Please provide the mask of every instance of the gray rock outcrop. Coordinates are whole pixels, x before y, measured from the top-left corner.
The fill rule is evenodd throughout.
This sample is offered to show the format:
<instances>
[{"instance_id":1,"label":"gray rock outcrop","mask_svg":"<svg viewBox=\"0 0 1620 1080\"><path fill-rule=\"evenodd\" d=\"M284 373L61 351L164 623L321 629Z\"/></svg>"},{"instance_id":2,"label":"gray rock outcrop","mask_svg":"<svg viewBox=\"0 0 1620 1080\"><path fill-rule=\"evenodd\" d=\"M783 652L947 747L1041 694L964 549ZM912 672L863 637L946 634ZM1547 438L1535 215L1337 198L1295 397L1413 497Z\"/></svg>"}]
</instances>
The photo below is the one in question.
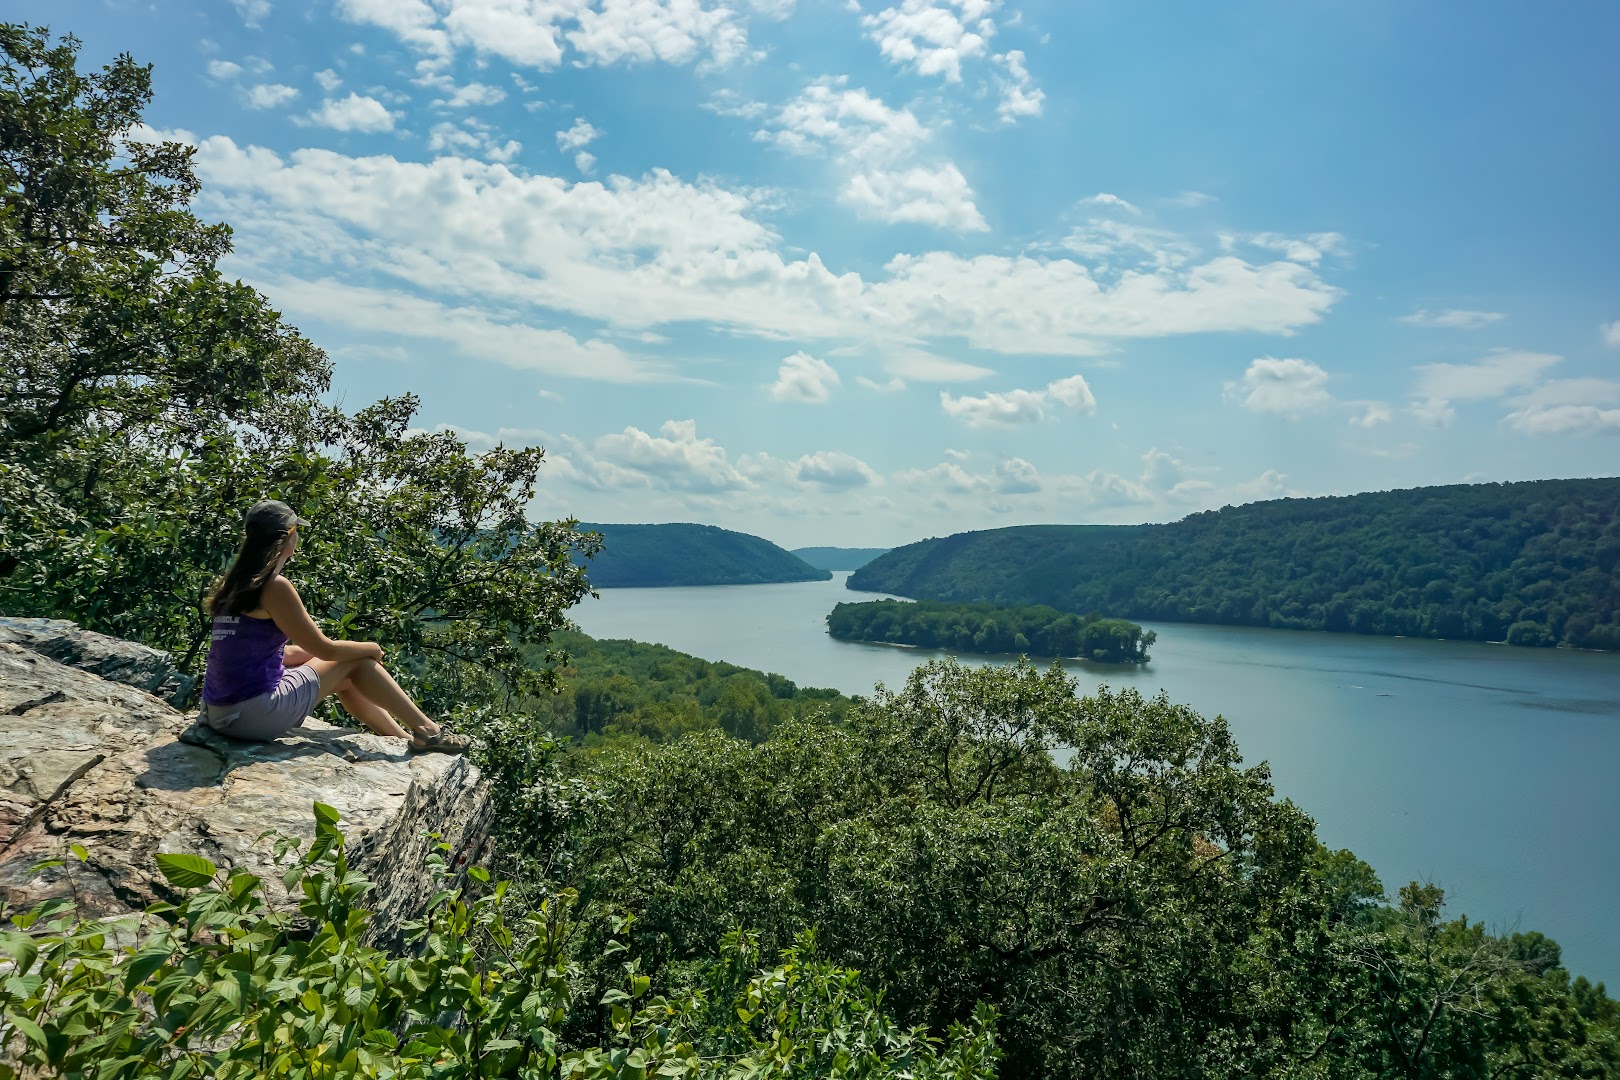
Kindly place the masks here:
<instances>
[{"instance_id":1,"label":"gray rock outcrop","mask_svg":"<svg viewBox=\"0 0 1620 1080\"><path fill-rule=\"evenodd\" d=\"M81 629L73 623L62 620L0 617L0 643L17 644L63 663L150 693L165 700L177 708L183 708L195 684L195 678L176 670L167 653L136 643Z\"/></svg>"},{"instance_id":2,"label":"gray rock outcrop","mask_svg":"<svg viewBox=\"0 0 1620 1080\"><path fill-rule=\"evenodd\" d=\"M222 867L259 874L272 904L291 906L272 858L272 841L259 839L268 831L299 837L307 845L314 834L313 801L327 803L339 810L353 865L377 884L371 899L378 936L417 914L434 891L425 864L432 831L450 846L454 866L477 860L486 841L491 806L476 769L463 757L410 754L404 743L312 720L274 744L243 743L220 737L148 690L183 694L163 653L44 620L0 620L0 687L0 893L15 912L53 895L73 897L85 916L117 916L174 895L154 863L159 852L203 854ZM29 868L42 859L64 857L63 865L32 874ZM83 862L66 854L74 843L88 852ZM136 686L114 680L127 675Z\"/></svg>"}]
</instances>

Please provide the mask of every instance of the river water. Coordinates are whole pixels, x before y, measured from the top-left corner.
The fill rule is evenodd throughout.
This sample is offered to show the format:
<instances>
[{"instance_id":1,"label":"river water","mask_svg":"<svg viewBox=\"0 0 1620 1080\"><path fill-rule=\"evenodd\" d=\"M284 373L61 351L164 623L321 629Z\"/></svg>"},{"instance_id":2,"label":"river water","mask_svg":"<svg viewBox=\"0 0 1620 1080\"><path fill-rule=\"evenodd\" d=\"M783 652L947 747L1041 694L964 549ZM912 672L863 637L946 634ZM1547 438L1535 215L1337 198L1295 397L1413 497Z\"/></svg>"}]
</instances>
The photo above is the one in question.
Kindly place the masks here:
<instances>
[{"instance_id":1,"label":"river water","mask_svg":"<svg viewBox=\"0 0 1620 1080\"><path fill-rule=\"evenodd\" d=\"M1539 930L1560 942L1570 971L1620 985L1620 655L1477 644L1228 627L1147 623L1159 636L1149 664L1133 667L1066 663L1083 689L1100 684L1157 692L1228 720L1247 762L1270 761L1276 789L1317 818L1319 837L1330 846L1349 848L1373 866L1390 892L1411 879L1431 881L1447 890L1449 912L1484 921L1494 930ZM661 643L695 656L780 673L800 684L865 695L878 681L897 688L916 664L943 653L836 641L826 634L824 619L835 603L876 596L848 591L841 572L829 582L723 587L604 590L572 612L581 628L591 636ZM1007 658L962 658L969 663L1005 663Z\"/></svg>"}]
</instances>

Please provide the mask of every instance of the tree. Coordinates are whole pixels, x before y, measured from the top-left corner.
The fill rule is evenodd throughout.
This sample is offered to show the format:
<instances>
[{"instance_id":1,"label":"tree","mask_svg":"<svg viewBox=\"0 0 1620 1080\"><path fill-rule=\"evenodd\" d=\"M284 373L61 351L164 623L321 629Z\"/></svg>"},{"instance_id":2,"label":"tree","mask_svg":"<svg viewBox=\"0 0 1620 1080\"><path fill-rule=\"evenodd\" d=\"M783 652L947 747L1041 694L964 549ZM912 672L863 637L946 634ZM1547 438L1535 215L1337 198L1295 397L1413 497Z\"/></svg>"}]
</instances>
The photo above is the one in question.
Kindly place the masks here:
<instances>
[{"instance_id":1,"label":"tree","mask_svg":"<svg viewBox=\"0 0 1620 1080\"><path fill-rule=\"evenodd\" d=\"M1346 992L1366 1002L1358 1022L1347 1035L1347 1049L1372 1074L1418 1078L1447 1076L1536 1077L1609 1077L1620 1067L1620 1044L1612 1023L1591 1023L1581 1012L1581 999L1572 992L1556 943L1537 933L1497 937L1465 919L1443 920L1444 893L1435 885L1413 882L1401 888L1397 907L1382 909L1338 944L1360 978L1346 986Z\"/></svg>"},{"instance_id":2,"label":"tree","mask_svg":"<svg viewBox=\"0 0 1620 1080\"><path fill-rule=\"evenodd\" d=\"M45 29L0 23L0 468L6 469L8 494L25 496L0 512L0 545L7 553L0 576L12 575L38 525L113 517L119 506L105 483L131 456L197 450L209 435L238 422L281 433L310 407L330 383L326 356L292 328L250 287L223 279L216 264L230 249L229 227L202 223L188 209L200 186L191 166L193 148L151 138L140 117L151 96L150 69L123 55L98 73L75 70L79 42L70 36L54 42Z\"/></svg>"},{"instance_id":3,"label":"tree","mask_svg":"<svg viewBox=\"0 0 1620 1080\"><path fill-rule=\"evenodd\" d=\"M98 74L76 71L78 42L21 25L0 25L0 584L8 613L59 616L173 651L184 668L196 672L209 634L203 594L234 552L242 509L264 496L282 497L313 522L299 555L299 578L309 609L345 635L375 639L394 655L395 669L436 707L488 697L498 683L521 692L555 686L555 677L524 655L566 624L566 611L589 590L581 566L599 547L567 521L535 524L526 518L545 453L538 448L472 453L452 434L413 431L418 402L408 394L347 415L320 403L331 373L325 356L243 283L225 281L215 266L231 245L228 226L203 224L188 209L199 188L189 147L150 139L140 117L150 98L150 71L124 55Z\"/></svg>"},{"instance_id":4,"label":"tree","mask_svg":"<svg viewBox=\"0 0 1620 1080\"><path fill-rule=\"evenodd\" d=\"M596 800L569 828L567 882L635 921L624 941L649 974L688 970L739 927L752 929L761 949L788 947L811 926L825 955L882 985L897 1019L943 1033L987 1002L999 1012L1005 1075L1039 1077L1608 1076L1615 1064L1617 1010L1600 989L1572 987L1553 944L1538 935L1497 938L1475 924L1441 922L1438 892L1406 890L1393 908L1369 867L1349 853L1322 848L1306 815L1274 794L1265 765L1244 767L1227 725L1164 699L1104 690L1082 699L1059 668L981 668L934 661L850 710L846 725L787 718L757 747L712 731L659 746L621 746L560 763ZM602 993L615 972L595 959L618 924L600 912L582 926L578 957ZM574 1038L593 1039L610 1021L582 1016Z\"/></svg>"},{"instance_id":5,"label":"tree","mask_svg":"<svg viewBox=\"0 0 1620 1080\"><path fill-rule=\"evenodd\" d=\"M1079 699L1060 668L971 668L935 661L916 670L903 689L879 691L851 712L847 728L788 718L757 748L709 733L659 748L624 748L577 764L605 807L574 832L573 882L637 920L629 944L652 973L703 955L736 926L755 929L763 948L783 947L812 925L827 955L885 984L898 1017L941 1031L989 1002L1005 1017L1008 1076L1225 1074L1237 1059L1286 1063L1305 1041L1277 1019L1313 1015L1321 1001L1302 988L1278 1005L1277 985L1304 985L1302 954L1326 964L1326 890L1311 870L1317 853L1308 818L1274 801L1264 769L1241 769L1224 723L1130 693ZM581 940L584 957L603 946L606 922Z\"/></svg>"},{"instance_id":6,"label":"tree","mask_svg":"<svg viewBox=\"0 0 1620 1080\"><path fill-rule=\"evenodd\" d=\"M180 900L154 906L132 946L106 924L79 920L57 899L16 914L0 936L9 976L0 985L0 1080L48 1075L130 1080L156 1075L244 1080L320 1077L426 1080L445 1077L558 1077L575 1080L768 1076L892 1080L992 1080L998 1055L993 1010L982 1009L943 1039L897 1024L859 974L822 959L810 934L769 961L749 935L732 935L680 985L655 987L634 961L619 963L613 987L602 998L613 1018L601 1041L570 1044L561 1036L572 1014L584 1004L567 947L580 897L570 890L548 897L527 915L512 911L505 884L472 866L470 888L437 891L420 919L403 927L411 948L397 955L364 943L373 915L363 906L372 884L350 867L334 809L316 803L318 839L286 876L299 899L298 917L266 907L258 877L225 873L203 856L177 852L156 857Z\"/></svg>"}]
</instances>

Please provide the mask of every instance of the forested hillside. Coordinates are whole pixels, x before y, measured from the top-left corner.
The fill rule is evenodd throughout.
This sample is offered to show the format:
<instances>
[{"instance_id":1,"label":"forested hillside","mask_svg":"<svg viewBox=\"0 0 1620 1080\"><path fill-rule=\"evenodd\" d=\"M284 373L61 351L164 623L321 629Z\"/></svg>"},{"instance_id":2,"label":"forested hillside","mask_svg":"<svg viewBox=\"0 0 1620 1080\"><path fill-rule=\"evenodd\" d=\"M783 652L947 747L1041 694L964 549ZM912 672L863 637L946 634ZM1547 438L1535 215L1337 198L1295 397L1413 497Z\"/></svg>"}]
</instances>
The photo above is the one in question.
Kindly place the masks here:
<instances>
[{"instance_id":1,"label":"forested hillside","mask_svg":"<svg viewBox=\"0 0 1620 1080\"><path fill-rule=\"evenodd\" d=\"M644 525L580 524L578 530L599 533L603 539L602 551L589 563L588 574L591 585L598 588L756 584L762 583L828 580L831 572L812 566L791 553L759 537L712 526L685 523Z\"/></svg>"},{"instance_id":2,"label":"forested hillside","mask_svg":"<svg viewBox=\"0 0 1620 1080\"><path fill-rule=\"evenodd\" d=\"M1134 618L1614 649L1620 649L1620 479L1605 478L1436 487L1323 498L1278 500L1196 514L1172 524L1133 526L1031 526L960 534L898 548L851 575L848 587L928 599L1046 604L1075 613L1097 610Z\"/></svg>"},{"instance_id":3,"label":"forested hillside","mask_svg":"<svg viewBox=\"0 0 1620 1080\"><path fill-rule=\"evenodd\" d=\"M558 671L563 683L558 693L541 695L523 702L524 710L544 719L551 733L579 738L589 747L624 736L666 742L699 731L718 730L753 743L766 738L786 718L816 715L836 721L843 719L852 700L835 690L801 687L783 676L720 662L711 662L659 645L626 640L598 640L572 630L554 635L550 646L567 652L569 659ZM547 662L541 650L532 653L536 665Z\"/></svg>"},{"instance_id":4,"label":"forested hillside","mask_svg":"<svg viewBox=\"0 0 1620 1080\"><path fill-rule=\"evenodd\" d=\"M831 571L856 570L891 549L884 548L816 547L794 548L792 553L813 566Z\"/></svg>"}]
</instances>

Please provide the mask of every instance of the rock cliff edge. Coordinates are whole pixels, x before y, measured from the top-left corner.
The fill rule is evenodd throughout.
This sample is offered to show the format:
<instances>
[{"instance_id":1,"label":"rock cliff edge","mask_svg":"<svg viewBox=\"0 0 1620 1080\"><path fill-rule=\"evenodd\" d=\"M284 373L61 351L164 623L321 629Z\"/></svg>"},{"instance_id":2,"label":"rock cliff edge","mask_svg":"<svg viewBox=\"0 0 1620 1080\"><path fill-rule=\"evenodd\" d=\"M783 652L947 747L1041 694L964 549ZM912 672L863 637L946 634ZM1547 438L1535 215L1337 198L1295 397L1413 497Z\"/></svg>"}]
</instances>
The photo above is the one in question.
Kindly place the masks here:
<instances>
[{"instance_id":1,"label":"rock cliff edge","mask_svg":"<svg viewBox=\"0 0 1620 1080\"><path fill-rule=\"evenodd\" d=\"M339 811L354 866L375 882L373 925L380 936L419 912L433 892L424 861L438 832L457 866L478 860L486 841L491 810L485 786L466 758L409 754L403 743L312 720L276 743L256 744L224 739L175 709L193 684L170 665L165 654L56 621L0 618L0 892L16 911L51 896L72 896L86 916L120 916L174 895L153 862L159 852L204 854L222 867L259 874L272 904L290 906L264 832L313 838L312 802L328 803ZM31 875L30 866L51 857L66 857L65 865ZM66 854L75 842L89 853L83 864Z\"/></svg>"}]
</instances>

